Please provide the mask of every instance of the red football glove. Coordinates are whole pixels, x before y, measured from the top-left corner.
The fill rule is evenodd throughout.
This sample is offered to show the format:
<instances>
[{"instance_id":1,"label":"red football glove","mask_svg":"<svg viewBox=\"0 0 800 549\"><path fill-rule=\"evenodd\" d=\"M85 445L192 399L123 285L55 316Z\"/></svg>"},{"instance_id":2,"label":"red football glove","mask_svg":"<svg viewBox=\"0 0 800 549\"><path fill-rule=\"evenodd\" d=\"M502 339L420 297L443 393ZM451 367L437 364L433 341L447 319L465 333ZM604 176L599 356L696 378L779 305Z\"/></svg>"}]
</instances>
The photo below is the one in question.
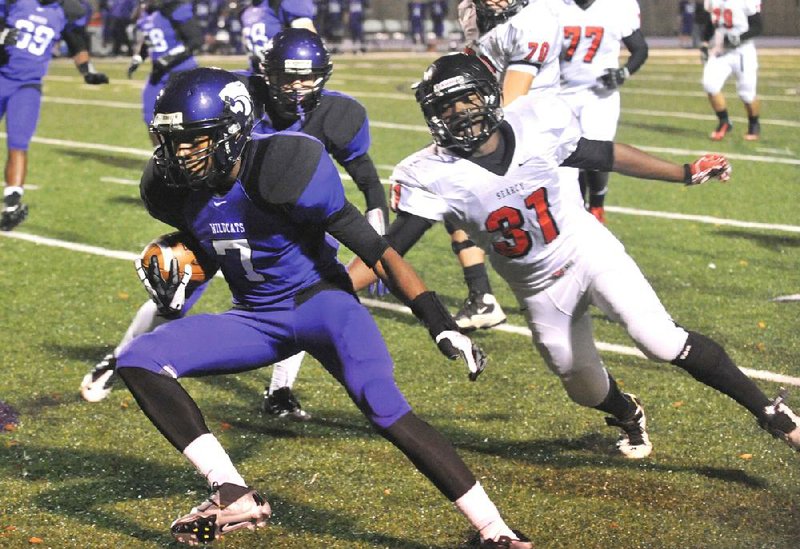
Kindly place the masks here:
<instances>
[{"instance_id":1,"label":"red football glove","mask_svg":"<svg viewBox=\"0 0 800 549\"><path fill-rule=\"evenodd\" d=\"M727 182L730 178L732 169L728 161L724 156L716 154L707 154L690 164L685 165L686 176L684 181L688 185L696 185L704 183L712 178L716 178L723 182Z\"/></svg>"}]
</instances>

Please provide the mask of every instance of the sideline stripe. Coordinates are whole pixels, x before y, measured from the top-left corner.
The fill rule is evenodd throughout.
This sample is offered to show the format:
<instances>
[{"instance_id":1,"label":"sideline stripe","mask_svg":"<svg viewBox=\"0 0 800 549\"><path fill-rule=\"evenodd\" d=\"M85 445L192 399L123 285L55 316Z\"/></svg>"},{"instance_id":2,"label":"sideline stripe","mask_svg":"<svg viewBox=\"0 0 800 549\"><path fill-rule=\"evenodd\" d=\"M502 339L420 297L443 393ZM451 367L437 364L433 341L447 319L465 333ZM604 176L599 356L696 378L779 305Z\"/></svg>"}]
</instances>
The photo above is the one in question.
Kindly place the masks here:
<instances>
[{"instance_id":1,"label":"sideline stripe","mask_svg":"<svg viewBox=\"0 0 800 549\"><path fill-rule=\"evenodd\" d=\"M110 250L104 248L70 242L19 232L0 232L0 236L22 240L36 244L56 247L89 254L131 261L138 257L136 253ZM740 368L748 377L779 383L800 386L800 378L767 371L744 368ZM596 345L599 350L633 357L646 358L637 348L597 341ZM412 314L409 308L401 305L368 298L360 298L366 307L388 310L409 315ZM529 329L524 327L511 325L501 325L491 329L508 333L532 337Z\"/></svg>"}]
</instances>

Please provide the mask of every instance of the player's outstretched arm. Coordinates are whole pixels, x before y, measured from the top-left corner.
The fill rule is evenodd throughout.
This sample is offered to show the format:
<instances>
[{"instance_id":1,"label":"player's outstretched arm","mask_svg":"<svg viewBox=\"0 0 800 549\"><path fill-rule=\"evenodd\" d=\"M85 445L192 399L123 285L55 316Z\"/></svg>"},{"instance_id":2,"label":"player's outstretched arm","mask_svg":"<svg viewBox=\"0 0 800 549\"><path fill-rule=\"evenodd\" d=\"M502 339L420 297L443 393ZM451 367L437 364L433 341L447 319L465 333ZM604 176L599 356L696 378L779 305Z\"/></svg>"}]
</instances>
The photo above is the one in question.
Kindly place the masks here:
<instances>
[{"instance_id":1,"label":"player's outstretched arm","mask_svg":"<svg viewBox=\"0 0 800 549\"><path fill-rule=\"evenodd\" d=\"M682 164L677 164L649 154L632 146L614 142L613 150L614 156L613 171L626 175L639 178L683 183L687 185L694 185L703 183L711 179L718 179L723 182L730 180L731 167L727 159L723 156L715 154L706 154L692 163Z\"/></svg>"}]
</instances>

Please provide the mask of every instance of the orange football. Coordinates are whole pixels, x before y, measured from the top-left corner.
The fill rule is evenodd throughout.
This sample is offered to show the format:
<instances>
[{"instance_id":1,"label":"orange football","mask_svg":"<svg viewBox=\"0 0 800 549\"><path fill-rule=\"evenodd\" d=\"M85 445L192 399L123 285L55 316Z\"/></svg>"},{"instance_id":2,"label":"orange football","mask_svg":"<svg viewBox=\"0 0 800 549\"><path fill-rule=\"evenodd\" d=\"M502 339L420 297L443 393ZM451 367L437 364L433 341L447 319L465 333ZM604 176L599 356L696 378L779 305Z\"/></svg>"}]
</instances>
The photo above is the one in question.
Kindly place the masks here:
<instances>
[{"instance_id":1,"label":"orange football","mask_svg":"<svg viewBox=\"0 0 800 549\"><path fill-rule=\"evenodd\" d=\"M169 269L173 258L178 259L179 272L183 272L185 265L190 264L192 269L191 281L199 283L207 280L207 275L194 253L185 243L187 240L182 232L174 232L159 236L148 244L142 252L141 260L144 267L148 268L153 256L157 257L161 277L166 281L169 276Z\"/></svg>"}]
</instances>

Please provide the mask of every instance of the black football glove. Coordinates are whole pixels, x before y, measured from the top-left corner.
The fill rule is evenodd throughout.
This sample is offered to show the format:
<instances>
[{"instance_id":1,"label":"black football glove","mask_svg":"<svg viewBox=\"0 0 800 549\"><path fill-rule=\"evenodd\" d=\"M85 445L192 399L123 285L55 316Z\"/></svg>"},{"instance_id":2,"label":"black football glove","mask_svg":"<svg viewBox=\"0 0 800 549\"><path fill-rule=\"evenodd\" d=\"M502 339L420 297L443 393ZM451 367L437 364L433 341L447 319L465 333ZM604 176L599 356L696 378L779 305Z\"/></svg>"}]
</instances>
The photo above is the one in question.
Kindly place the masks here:
<instances>
[{"instance_id":1,"label":"black football glove","mask_svg":"<svg viewBox=\"0 0 800 549\"><path fill-rule=\"evenodd\" d=\"M703 45L699 48L701 61L704 64L708 61L709 57L709 48L707 44Z\"/></svg>"},{"instance_id":2,"label":"black football glove","mask_svg":"<svg viewBox=\"0 0 800 549\"><path fill-rule=\"evenodd\" d=\"M106 74L98 72L89 72L84 75L84 80L86 84L93 85L109 84L109 79Z\"/></svg>"},{"instance_id":3,"label":"black football glove","mask_svg":"<svg viewBox=\"0 0 800 549\"><path fill-rule=\"evenodd\" d=\"M626 66L622 68L616 69L610 68L606 70L605 74L601 75L598 80L603 87L610 90L616 89L623 84L630 74Z\"/></svg>"},{"instance_id":4,"label":"black football glove","mask_svg":"<svg viewBox=\"0 0 800 549\"><path fill-rule=\"evenodd\" d=\"M470 338L457 331L450 330L439 333L435 338L439 351L451 360L455 360L461 358L466 364L469 370L468 376L470 381L475 381L485 368L487 361L487 356L483 350L472 342Z\"/></svg>"},{"instance_id":5,"label":"black football glove","mask_svg":"<svg viewBox=\"0 0 800 549\"><path fill-rule=\"evenodd\" d=\"M19 29L15 27L8 27L0 29L0 45L5 46L12 46L16 45L19 33Z\"/></svg>"},{"instance_id":6,"label":"black football glove","mask_svg":"<svg viewBox=\"0 0 800 549\"><path fill-rule=\"evenodd\" d=\"M167 317L175 317L179 315L185 302L187 286L191 278L192 268L190 264L185 265L183 274L179 274L179 267L177 259L173 258L170 265L169 275L165 281L160 272L158 259L155 255L151 257L149 265L145 269L140 258L134 260L136 271L139 278L146 290L157 306L160 314Z\"/></svg>"}]
</instances>

